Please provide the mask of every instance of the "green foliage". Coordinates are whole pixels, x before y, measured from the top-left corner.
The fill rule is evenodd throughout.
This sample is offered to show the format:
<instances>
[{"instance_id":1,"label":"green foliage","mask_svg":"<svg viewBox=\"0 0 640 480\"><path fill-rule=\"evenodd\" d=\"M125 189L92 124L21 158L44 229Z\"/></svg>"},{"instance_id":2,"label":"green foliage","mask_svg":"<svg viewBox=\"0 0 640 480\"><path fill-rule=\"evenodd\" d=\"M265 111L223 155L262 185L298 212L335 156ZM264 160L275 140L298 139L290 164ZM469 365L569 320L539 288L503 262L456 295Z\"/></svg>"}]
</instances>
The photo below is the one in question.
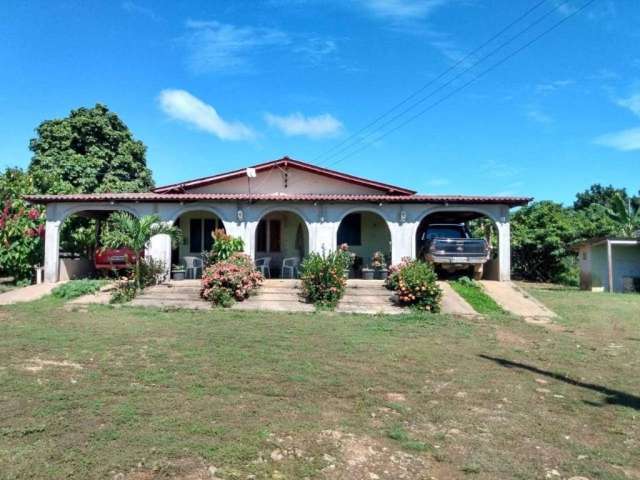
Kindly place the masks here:
<instances>
[{"instance_id":1,"label":"green foliage","mask_svg":"<svg viewBox=\"0 0 640 480\"><path fill-rule=\"evenodd\" d=\"M303 294L308 301L318 306L328 308L334 308L344 293L346 286L345 270L348 269L351 263L351 257L349 253L346 249L341 248L336 251L332 251L327 254L323 255L313 252L308 255L303 261L300 266L301 277Z\"/></svg>"},{"instance_id":2,"label":"green foliage","mask_svg":"<svg viewBox=\"0 0 640 480\"><path fill-rule=\"evenodd\" d=\"M69 116L64 118L44 121L38 126L36 138L32 139L29 147L33 154L29 170L34 179L36 192L56 194L65 193L122 192L148 191L153 185L152 175L146 164L146 148L142 142L134 139L131 132L118 116L103 105L98 104L92 108L81 108L71 111Z\"/></svg>"},{"instance_id":3,"label":"green foliage","mask_svg":"<svg viewBox=\"0 0 640 480\"><path fill-rule=\"evenodd\" d=\"M141 262L141 256L154 235L163 234L169 235L174 243L178 241L181 236L181 231L176 227L163 223L158 215L148 215L138 218L126 212L114 212L109 217L101 236L101 242L104 248L129 248L136 252L136 264L134 268L134 277L138 289L144 288L144 267Z\"/></svg>"},{"instance_id":4,"label":"green foliage","mask_svg":"<svg viewBox=\"0 0 640 480\"><path fill-rule=\"evenodd\" d=\"M481 314L489 314L504 313L502 308L488 295L483 291L482 287L479 283L468 277L461 277L461 278L450 283L451 287L464 299L468 302L475 311Z\"/></svg>"},{"instance_id":5,"label":"green foliage","mask_svg":"<svg viewBox=\"0 0 640 480\"><path fill-rule=\"evenodd\" d=\"M385 283L386 287L396 292L398 296L398 300L400 304L410 306L417 309L436 313L440 311L440 304L442 297L442 291L437 284L437 276L432 266L424 261L404 259L400 264L394 265L390 268L389 275Z\"/></svg>"},{"instance_id":6,"label":"green foliage","mask_svg":"<svg viewBox=\"0 0 640 480\"><path fill-rule=\"evenodd\" d=\"M73 216L64 221L60 234L60 250L64 252L77 254L86 258L92 259L97 245L96 230L96 220L89 218Z\"/></svg>"},{"instance_id":7,"label":"green foliage","mask_svg":"<svg viewBox=\"0 0 640 480\"><path fill-rule=\"evenodd\" d=\"M30 176L18 168L7 168L0 176L0 276L12 276L17 280L30 280L34 272L32 266L43 263L43 250L44 220L41 208L31 207L21 197L34 192L33 182Z\"/></svg>"},{"instance_id":8,"label":"green foliage","mask_svg":"<svg viewBox=\"0 0 640 480\"><path fill-rule=\"evenodd\" d=\"M166 276L165 267L162 261L151 258L141 258L135 269L127 276L121 277L116 283L111 295L111 303L124 303L130 301L138 294L141 289L160 283L165 280Z\"/></svg>"},{"instance_id":9,"label":"green foliage","mask_svg":"<svg viewBox=\"0 0 640 480\"><path fill-rule=\"evenodd\" d=\"M599 205L610 209L613 205L613 201L616 196L621 196L626 203L629 198L625 188L616 188L611 185L607 186L604 186L600 184L593 184L591 187L583 192L577 193L573 206L575 210L582 210L591 206L592 205ZM640 204L640 197L633 197L632 202L636 204Z\"/></svg>"},{"instance_id":10,"label":"green foliage","mask_svg":"<svg viewBox=\"0 0 640 480\"><path fill-rule=\"evenodd\" d=\"M575 255L570 249L570 243L576 239L578 235L575 220L575 214L572 209L565 208L560 204L549 201L541 201L522 208L513 214L511 222L512 242L512 267L515 274L522 278L534 281L556 281L565 271L565 259L570 256Z\"/></svg>"},{"instance_id":11,"label":"green foliage","mask_svg":"<svg viewBox=\"0 0 640 480\"><path fill-rule=\"evenodd\" d=\"M69 300L84 295L97 292L106 283L102 280L88 279L83 279L79 280L72 280L62 284L53 289L51 293L54 297Z\"/></svg>"},{"instance_id":12,"label":"green foliage","mask_svg":"<svg viewBox=\"0 0 640 480\"><path fill-rule=\"evenodd\" d=\"M217 262L204 269L201 284L200 296L218 306L229 307L236 301L241 301L248 297L252 291L258 287L263 279L261 273L256 271L254 264L250 257L240 252L234 252L229 258Z\"/></svg>"},{"instance_id":13,"label":"green foliage","mask_svg":"<svg viewBox=\"0 0 640 480\"><path fill-rule=\"evenodd\" d=\"M234 253L243 251L244 247L244 243L242 239L238 237L234 237L225 233L225 231L221 229L216 229L212 234L214 242L211 252L206 252L203 256L203 261L206 267L220 261L224 261L230 258Z\"/></svg>"},{"instance_id":14,"label":"green foliage","mask_svg":"<svg viewBox=\"0 0 640 480\"><path fill-rule=\"evenodd\" d=\"M611 206L607 209L607 213L611 219L615 222L617 231L620 235L630 237L640 231L640 207L634 207L630 199L624 199L622 195L616 193L611 202Z\"/></svg>"}]
</instances>

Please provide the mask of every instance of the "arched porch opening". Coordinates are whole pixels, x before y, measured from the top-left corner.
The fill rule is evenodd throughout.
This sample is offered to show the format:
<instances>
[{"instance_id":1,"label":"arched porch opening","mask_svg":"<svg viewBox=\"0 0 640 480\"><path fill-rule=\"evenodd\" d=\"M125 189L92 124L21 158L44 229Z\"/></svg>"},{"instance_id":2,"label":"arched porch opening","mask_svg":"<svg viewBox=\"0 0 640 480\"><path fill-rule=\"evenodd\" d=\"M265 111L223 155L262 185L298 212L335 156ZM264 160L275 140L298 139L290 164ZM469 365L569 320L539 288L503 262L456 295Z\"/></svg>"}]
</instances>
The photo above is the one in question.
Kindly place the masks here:
<instances>
[{"instance_id":1,"label":"arched porch opening","mask_svg":"<svg viewBox=\"0 0 640 480\"><path fill-rule=\"evenodd\" d=\"M93 208L89 207L85 209L73 209L65 214L60 224L56 251L45 252L45 258L47 254L55 256L55 281L62 281L97 277L126 266L129 259L128 252L102 250L101 235L105 224L112 213L123 211L135 216L133 211L126 208L111 207L107 208Z\"/></svg>"},{"instance_id":2,"label":"arched porch opening","mask_svg":"<svg viewBox=\"0 0 640 480\"><path fill-rule=\"evenodd\" d=\"M499 259L499 234L497 226L493 219L481 211L457 209L455 210L440 210L426 214L417 227L415 238L415 249L417 258L433 263L439 275L445 277L466 276L477 279L499 280L500 276Z\"/></svg>"},{"instance_id":3,"label":"arched porch opening","mask_svg":"<svg viewBox=\"0 0 640 480\"><path fill-rule=\"evenodd\" d=\"M337 230L336 247L346 243L350 250L355 256L353 265L350 272L350 278L370 278L371 270L385 270L391 262L391 233L386 221L380 214L366 210L357 210L346 214L342 219Z\"/></svg>"},{"instance_id":4,"label":"arched porch opening","mask_svg":"<svg viewBox=\"0 0 640 480\"><path fill-rule=\"evenodd\" d=\"M174 246L171 253L171 261L172 265L181 265L187 268L188 277L199 278L202 273L202 259L204 255L212 250L214 243L214 231L219 230L226 231L225 226L221 218L215 213L209 210L197 209L182 211L174 221L174 225L182 231L182 238L179 244Z\"/></svg>"},{"instance_id":5,"label":"arched porch opening","mask_svg":"<svg viewBox=\"0 0 640 480\"><path fill-rule=\"evenodd\" d=\"M298 276L298 266L309 251L309 232L305 221L299 214L288 210L277 210L264 214L260 219L256 228L254 243L254 258L258 267L267 277L276 278L294 278Z\"/></svg>"}]
</instances>

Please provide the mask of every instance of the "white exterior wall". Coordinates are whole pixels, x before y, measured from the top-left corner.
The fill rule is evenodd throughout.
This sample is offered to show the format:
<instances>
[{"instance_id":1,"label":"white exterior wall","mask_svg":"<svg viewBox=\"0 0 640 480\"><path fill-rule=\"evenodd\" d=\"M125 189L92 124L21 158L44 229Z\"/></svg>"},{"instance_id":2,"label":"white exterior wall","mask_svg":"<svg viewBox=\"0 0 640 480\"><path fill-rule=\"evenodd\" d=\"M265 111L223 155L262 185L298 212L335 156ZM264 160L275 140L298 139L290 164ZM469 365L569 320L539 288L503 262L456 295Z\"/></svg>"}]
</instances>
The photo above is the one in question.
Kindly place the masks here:
<instances>
[{"instance_id":1,"label":"white exterior wall","mask_svg":"<svg viewBox=\"0 0 640 480\"><path fill-rule=\"evenodd\" d=\"M404 204L349 203L305 202L259 202L251 204L247 202L142 203L129 202L113 203L53 203L48 205L45 244L45 280L53 283L59 279L59 246L60 224L70 215L85 210L124 210L138 216L155 213L164 221L171 224L182 214L191 211L207 211L213 213L223 221L227 233L243 239L246 253L252 256L255 249L255 233L259 220L266 214L276 211L287 211L295 213L304 220L309 236L309 250L320 253L336 248L338 225L349 212L368 211L379 214L387 223L392 240L391 263L397 263L404 257L414 258L416 254L416 234L420 222L426 215L440 211L474 211L487 216L496 223L499 236L499 251L500 281L510 280L510 231L508 207L504 205L477 205ZM154 258L162 260L169 270L171 263L171 244L167 236L158 236L153 238L146 253Z\"/></svg>"}]
</instances>

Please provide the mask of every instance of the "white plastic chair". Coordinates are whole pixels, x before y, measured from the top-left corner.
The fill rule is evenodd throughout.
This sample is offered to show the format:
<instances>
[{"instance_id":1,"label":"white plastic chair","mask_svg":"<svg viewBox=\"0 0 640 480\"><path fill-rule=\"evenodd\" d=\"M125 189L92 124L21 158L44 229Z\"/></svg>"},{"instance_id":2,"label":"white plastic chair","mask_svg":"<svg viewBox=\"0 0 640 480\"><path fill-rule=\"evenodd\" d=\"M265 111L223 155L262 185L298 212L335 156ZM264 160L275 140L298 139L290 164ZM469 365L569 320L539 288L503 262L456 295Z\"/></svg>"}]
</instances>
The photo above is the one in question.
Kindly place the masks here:
<instances>
[{"instance_id":1,"label":"white plastic chair","mask_svg":"<svg viewBox=\"0 0 640 480\"><path fill-rule=\"evenodd\" d=\"M186 277L189 279L193 279L200 278L202 272L203 262L201 258L196 256L187 256L183 257L186 268Z\"/></svg>"},{"instance_id":2,"label":"white plastic chair","mask_svg":"<svg viewBox=\"0 0 640 480\"><path fill-rule=\"evenodd\" d=\"M271 257L262 257L255 260L255 264L256 268L260 271L265 278L270 278L271 276L270 267Z\"/></svg>"},{"instance_id":3,"label":"white plastic chair","mask_svg":"<svg viewBox=\"0 0 640 480\"><path fill-rule=\"evenodd\" d=\"M296 278L298 273L298 268L300 261L299 257L291 257L283 259L282 267L282 278Z\"/></svg>"}]
</instances>

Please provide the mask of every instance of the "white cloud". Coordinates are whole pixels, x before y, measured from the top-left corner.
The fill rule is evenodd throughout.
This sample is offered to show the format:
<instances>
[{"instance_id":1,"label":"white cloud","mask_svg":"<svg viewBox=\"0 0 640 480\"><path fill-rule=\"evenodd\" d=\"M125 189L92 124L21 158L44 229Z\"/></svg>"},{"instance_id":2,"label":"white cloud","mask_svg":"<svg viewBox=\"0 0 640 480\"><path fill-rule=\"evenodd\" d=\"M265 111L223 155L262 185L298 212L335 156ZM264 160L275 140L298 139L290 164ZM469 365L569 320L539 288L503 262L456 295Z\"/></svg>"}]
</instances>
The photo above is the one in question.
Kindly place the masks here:
<instances>
[{"instance_id":1,"label":"white cloud","mask_svg":"<svg viewBox=\"0 0 640 480\"><path fill-rule=\"evenodd\" d=\"M640 150L640 127L634 128L612 133L606 134L599 137L595 140L595 143L622 151L631 151Z\"/></svg>"},{"instance_id":2,"label":"white cloud","mask_svg":"<svg viewBox=\"0 0 640 480\"><path fill-rule=\"evenodd\" d=\"M426 17L436 9L441 6L451 2L449 0L361 0L362 4L374 14L377 16L396 20L417 19Z\"/></svg>"},{"instance_id":3,"label":"white cloud","mask_svg":"<svg viewBox=\"0 0 640 480\"><path fill-rule=\"evenodd\" d=\"M527 109L525 113L528 118L538 123L544 124L548 124L553 123L554 119L548 114L543 111L537 107L532 106Z\"/></svg>"},{"instance_id":4,"label":"white cloud","mask_svg":"<svg viewBox=\"0 0 640 480\"><path fill-rule=\"evenodd\" d=\"M636 115L640 117L640 93L636 93L627 98L617 100L616 103L620 106L629 110Z\"/></svg>"},{"instance_id":5,"label":"white cloud","mask_svg":"<svg viewBox=\"0 0 640 480\"><path fill-rule=\"evenodd\" d=\"M535 88L537 92L542 94L551 93L564 88L575 84L575 81L570 79L566 79L562 80L556 80L551 82L536 84Z\"/></svg>"},{"instance_id":6,"label":"white cloud","mask_svg":"<svg viewBox=\"0 0 640 480\"><path fill-rule=\"evenodd\" d=\"M225 121L212 106L206 103L184 90L172 89L165 89L160 93L159 100L160 106L164 113L173 119L181 121L199 129L213 134L223 140L248 140L255 137L253 130L242 123Z\"/></svg>"},{"instance_id":7,"label":"white cloud","mask_svg":"<svg viewBox=\"0 0 640 480\"><path fill-rule=\"evenodd\" d=\"M131 1L124 1L121 5L123 9L127 12L131 14L138 14L146 17L154 21L159 21L160 17L150 8L145 7Z\"/></svg>"},{"instance_id":8,"label":"white cloud","mask_svg":"<svg viewBox=\"0 0 640 480\"><path fill-rule=\"evenodd\" d=\"M338 134L342 131L343 125L338 119L327 113L315 116L306 117L300 112L284 116L280 116L269 113L265 113L265 120L267 124L278 129L288 136L304 136L315 139L334 136Z\"/></svg>"},{"instance_id":9,"label":"white cloud","mask_svg":"<svg viewBox=\"0 0 640 480\"><path fill-rule=\"evenodd\" d=\"M215 21L203 21L189 20L186 25L188 32L185 38L189 51L188 64L196 72L216 71L221 72L232 72L240 70L251 70L250 56L254 55L267 48L289 45L292 41L287 34L279 30L249 27L240 27Z\"/></svg>"}]
</instances>

